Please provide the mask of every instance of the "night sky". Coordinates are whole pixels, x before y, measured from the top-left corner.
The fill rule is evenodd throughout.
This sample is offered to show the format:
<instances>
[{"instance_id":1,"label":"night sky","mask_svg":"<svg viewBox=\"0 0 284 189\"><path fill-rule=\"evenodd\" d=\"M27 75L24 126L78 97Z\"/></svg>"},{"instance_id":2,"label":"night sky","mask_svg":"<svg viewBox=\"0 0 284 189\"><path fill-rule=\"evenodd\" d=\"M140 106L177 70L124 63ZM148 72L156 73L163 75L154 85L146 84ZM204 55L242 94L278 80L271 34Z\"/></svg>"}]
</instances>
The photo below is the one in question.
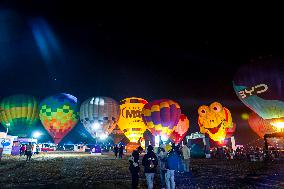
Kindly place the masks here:
<instances>
[{"instance_id":1,"label":"night sky","mask_svg":"<svg viewBox=\"0 0 284 189\"><path fill-rule=\"evenodd\" d=\"M0 69L1 77L0 82L1 90L0 97L21 93L33 95L40 99L56 93L63 92L69 93L77 97L81 102L91 96L109 96L119 101L126 97L135 96L144 98L149 101L162 98L170 98L180 103L182 110L191 120L191 131L197 131L197 107L217 100L232 111L233 117L238 126L236 135L237 143L247 143L257 138L249 128L246 122L240 119L240 113L250 111L238 99L234 92L232 85L234 74L241 65L265 56L281 54L281 46L283 39L280 34L279 25L274 25L267 17L254 14L250 17L239 17L240 12L232 13L228 10L218 14L212 10L203 9L197 13L184 9L154 9L150 10L142 9L114 8L75 3L58 3L46 1L31 1L14 4L4 3L0 9ZM45 34L45 43L41 44L35 39L37 34ZM40 47L45 49L45 55L41 52Z\"/></svg>"}]
</instances>

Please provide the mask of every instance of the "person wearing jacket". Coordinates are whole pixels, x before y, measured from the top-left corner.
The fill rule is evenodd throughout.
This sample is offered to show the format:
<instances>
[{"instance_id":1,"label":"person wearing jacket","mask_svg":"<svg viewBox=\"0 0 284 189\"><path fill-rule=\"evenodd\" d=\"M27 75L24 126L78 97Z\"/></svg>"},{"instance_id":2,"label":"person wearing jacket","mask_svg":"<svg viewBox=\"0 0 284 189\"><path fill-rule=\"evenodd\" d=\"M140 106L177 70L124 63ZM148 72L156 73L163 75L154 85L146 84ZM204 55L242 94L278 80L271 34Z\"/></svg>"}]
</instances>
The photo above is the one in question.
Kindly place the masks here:
<instances>
[{"instance_id":1,"label":"person wearing jacket","mask_svg":"<svg viewBox=\"0 0 284 189\"><path fill-rule=\"evenodd\" d=\"M33 150L33 146L31 142L29 142L29 143L26 147L26 152L25 150L26 157L26 161L30 161L31 159L32 154Z\"/></svg>"},{"instance_id":2,"label":"person wearing jacket","mask_svg":"<svg viewBox=\"0 0 284 189\"><path fill-rule=\"evenodd\" d=\"M136 151L135 149L129 159L130 165L129 164L129 169L131 174L132 180L132 187L130 188L135 189L139 188L138 187L139 179L139 173L140 169L139 162L139 154L141 154L143 150L143 149L140 145L137 149Z\"/></svg>"},{"instance_id":3,"label":"person wearing jacket","mask_svg":"<svg viewBox=\"0 0 284 189\"><path fill-rule=\"evenodd\" d=\"M183 162L184 169L182 169L186 172L189 172L190 154L190 150L187 146L187 143L185 142L182 148L182 152Z\"/></svg>"},{"instance_id":4,"label":"person wearing jacket","mask_svg":"<svg viewBox=\"0 0 284 189\"><path fill-rule=\"evenodd\" d=\"M122 159L123 155L123 149L124 151L123 145L121 145L118 150L119 155L119 159Z\"/></svg>"},{"instance_id":5,"label":"person wearing jacket","mask_svg":"<svg viewBox=\"0 0 284 189\"><path fill-rule=\"evenodd\" d=\"M161 184L161 188L164 189L165 189L166 185L165 179L165 175L167 171L166 166L166 160L167 154L165 150L165 146L163 145L161 145L158 150L158 156L159 162L160 172Z\"/></svg>"},{"instance_id":6,"label":"person wearing jacket","mask_svg":"<svg viewBox=\"0 0 284 189\"><path fill-rule=\"evenodd\" d=\"M157 157L153 151L153 148L150 144L147 149L147 154L145 154L142 160L142 165L144 166L144 170L147 182L148 189L153 189L154 180L154 176L157 170L158 161Z\"/></svg>"},{"instance_id":7,"label":"person wearing jacket","mask_svg":"<svg viewBox=\"0 0 284 189\"><path fill-rule=\"evenodd\" d=\"M169 152L167 156L166 162L167 170L166 177L165 175L166 181L166 185L167 189L175 189L174 173L179 170L179 165L181 161L181 159L174 144L173 144L172 148Z\"/></svg>"},{"instance_id":8,"label":"person wearing jacket","mask_svg":"<svg viewBox=\"0 0 284 189\"><path fill-rule=\"evenodd\" d=\"M113 150L114 152L115 158L117 159L119 149L117 145L115 145Z\"/></svg>"}]
</instances>

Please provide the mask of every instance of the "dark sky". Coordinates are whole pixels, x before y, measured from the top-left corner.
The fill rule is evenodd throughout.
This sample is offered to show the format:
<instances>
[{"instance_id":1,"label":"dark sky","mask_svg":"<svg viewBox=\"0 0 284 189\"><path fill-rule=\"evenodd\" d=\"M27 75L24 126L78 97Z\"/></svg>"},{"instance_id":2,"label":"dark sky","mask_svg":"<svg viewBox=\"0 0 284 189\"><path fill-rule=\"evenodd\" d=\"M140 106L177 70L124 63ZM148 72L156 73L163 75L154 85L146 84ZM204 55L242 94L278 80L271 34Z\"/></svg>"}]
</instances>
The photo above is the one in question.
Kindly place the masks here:
<instances>
[{"instance_id":1,"label":"dark sky","mask_svg":"<svg viewBox=\"0 0 284 189\"><path fill-rule=\"evenodd\" d=\"M247 132L251 133L246 123L239 120L239 113L249 111L237 98L232 87L232 80L238 67L262 56L281 53L281 45L283 41L279 25L272 23L268 17L259 13L241 17L242 12L236 11L235 14L228 10L221 13L211 9L202 9L196 12L186 9L154 9L149 10L142 7L130 8L112 8L95 5L66 2L62 4L48 1L27 1L19 3L5 3L0 10L0 48L1 98L8 95L20 93L35 95L40 99L59 92L65 92L75 95L81 101L91 96L110 96L117 100L132 96L142 97L150 101L161 98L170 98L180 103L184 112L191 118L193 131L197 130L196 118L198 105L209 104L214 101L219 101L233 111L234 119L245 128L239 127L240 137L245 138ZM57 44L56 48L49 46L49 61L44 60L35 40L31 25L39 20L44 21L50 30Z\"/></svg>"}]
</instances>

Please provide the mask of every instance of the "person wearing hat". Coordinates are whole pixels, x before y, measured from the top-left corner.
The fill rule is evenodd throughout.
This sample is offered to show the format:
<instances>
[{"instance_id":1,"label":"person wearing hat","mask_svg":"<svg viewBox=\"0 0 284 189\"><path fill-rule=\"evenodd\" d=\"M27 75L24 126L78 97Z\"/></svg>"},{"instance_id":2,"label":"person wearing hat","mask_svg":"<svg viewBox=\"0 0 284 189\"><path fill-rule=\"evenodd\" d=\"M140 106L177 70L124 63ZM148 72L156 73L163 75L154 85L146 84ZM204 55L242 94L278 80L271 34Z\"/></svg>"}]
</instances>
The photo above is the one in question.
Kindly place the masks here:
<instances>
[{"instance_id":1,"label":"person wearing hat","mask_svg":"<svg viewBox=\"0 0 284 189\"><path fill-rule=\"evenodd\" d=\"M179 165L181 161L180 156L179 156L177 147L174 145L176 144L172 144L172 148L168 153L166 161L166 165L167 171L165 176L166 180L166 185L167 189L175 189L175 185L174 176L175 171L179 171Z\"/></svg>"},{"instance_id":2,"label":"person wearing hat","mask_svg":"<svg viewBox=\"0 0 284 189\"><path fill-rule=\"evenodd\" d=\"M135 189L139 188L138 187L139 179L139 173L140 169L139 162L139 154L141 154L143 150L143 149L140 145L136 150L135 149L129 159L130 164L129 169L131 174L132 180L132 187L130 188Z\"/></svg>"},{"instance_id":3,"label":"person wearing hat","mask_svg":"<svg viewBox=\"0 0 284 189\"><path fill-rule=\"evenodd\" d=\"M154 176L157 170L158 161L157 157L153 151L153 148L150 144L147 149L147 154L145 154L142 160L142 165L144 166L144 170L147 182L148 189L153 189L154 180Z\"/></svg>"}]
</instances>

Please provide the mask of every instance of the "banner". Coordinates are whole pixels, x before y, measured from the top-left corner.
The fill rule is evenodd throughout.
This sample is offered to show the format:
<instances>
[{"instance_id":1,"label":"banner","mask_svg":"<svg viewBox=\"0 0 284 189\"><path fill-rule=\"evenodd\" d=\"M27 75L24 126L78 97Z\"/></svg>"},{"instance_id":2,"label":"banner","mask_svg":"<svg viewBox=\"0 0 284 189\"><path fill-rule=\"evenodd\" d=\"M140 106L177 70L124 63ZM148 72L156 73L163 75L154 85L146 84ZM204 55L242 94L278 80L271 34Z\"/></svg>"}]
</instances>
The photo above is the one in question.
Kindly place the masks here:
<instances>
[{"instance_id":1,"label":"banner","mask_svg":"<svg viewBox=\"0 0 284 189\"><path fill-rule=\"evenodd\" d=\"M3 150L2 154L6 154L11 155L13 143L14 139L18 138L15 136L8 136L10 135L6 136L6 138L0 138L1 148L2 146Z\"/></svg>"}]
</instances>

